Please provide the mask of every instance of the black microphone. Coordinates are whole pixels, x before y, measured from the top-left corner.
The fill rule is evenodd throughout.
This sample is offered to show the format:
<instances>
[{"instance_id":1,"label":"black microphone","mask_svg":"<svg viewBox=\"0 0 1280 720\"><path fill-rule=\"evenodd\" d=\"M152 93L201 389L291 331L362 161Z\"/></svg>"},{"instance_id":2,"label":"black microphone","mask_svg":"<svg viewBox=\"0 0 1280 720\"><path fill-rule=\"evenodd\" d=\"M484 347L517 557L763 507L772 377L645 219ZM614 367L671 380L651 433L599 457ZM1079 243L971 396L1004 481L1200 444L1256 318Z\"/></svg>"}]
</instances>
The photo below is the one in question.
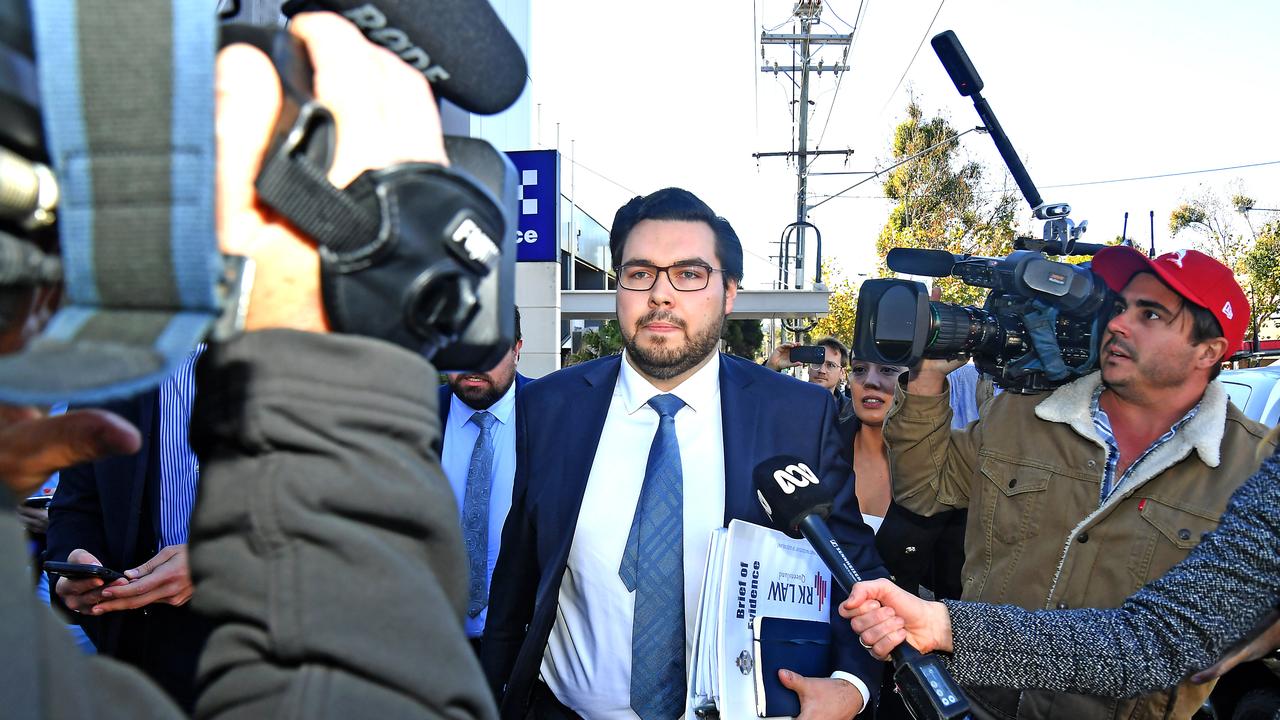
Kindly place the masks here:
<instances>
[{"instance_id":1,"label":"black microphone","mask_svg":"<svg viewBox=\"0 0 1280 720\"><path fill-rule=\"evenodd\" d=\"M765 460L756 466L753 477L758 499L775 528L791 537L807 539L832 574L835 582L847 596L861 576L827 526L826 519L831 513L837 488L825 483L809 465L794 456L780 455ZM891 655L894 665L894 680L908 709L916 720L948 720L969 717L969 701L936 655L923 655L905 641L893 649Z\"/></svg>"},{"instance_id":2,"label":"black microphone","mask_svg":"<svg viewBox=\"0 0 1280 720\"><path fill-rule=\"evenodd\" d=\"M956 262L956 256L944 250L910 248L891 248L886 257L886 264L893 271L906 274L936 277L946 277L950 275Z\"/></svg>"},{"instance_id":3,"label":"black microphone","mask_svg":"<svg viewBox=\"0 0 1280 720\"><path fill-rule=\"evenodd\" d=\"M523 91L527 73L524 55L487 0L289 0L282 5L282 12L288 16L307 11L331 11L341 14L356 25L369 40L387 48L424 75L438 96L445 98L467 111L482 114L494 114L512 105Z\"/></svg>"}]
</instances>

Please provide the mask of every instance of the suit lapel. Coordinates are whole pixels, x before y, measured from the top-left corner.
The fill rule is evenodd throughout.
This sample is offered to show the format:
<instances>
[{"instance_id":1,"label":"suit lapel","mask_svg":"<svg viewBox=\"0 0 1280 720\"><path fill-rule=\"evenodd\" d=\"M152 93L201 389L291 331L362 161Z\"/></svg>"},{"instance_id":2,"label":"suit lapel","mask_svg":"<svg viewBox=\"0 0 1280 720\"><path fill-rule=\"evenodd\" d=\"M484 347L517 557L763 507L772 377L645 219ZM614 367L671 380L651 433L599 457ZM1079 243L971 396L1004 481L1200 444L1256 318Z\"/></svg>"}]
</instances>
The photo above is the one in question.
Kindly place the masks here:
<instances>
[{"instance_id":1,"label":"suit lapel","mask_svg":"<svg viewBox=\"0 0 1280 720\"><path fill-rule=\"evenodd\" d=\"M572 402L566 402L561 422L546 430L558 433L577 424L581 431L580 439L565 449L563 473L564 485L557 492L564 497L560 507L564 512L560 529L567 534L565 540L571 540L585 490L619 373L622 359L620 355L606 359L581 377L585 387L581 393L574 396Z\"/></svg>"},{"instance_id":2,"label":"suit lapel","mask_svg":"<svg viewBox=\"0 0 1280 720\"><path fill-rule=\"evenodd\" d=\"M750 386L752 381L731 356L721 354L720 361L720 389L722 409L723 446L725 458L725 526L733 519L751 519L760 514L751 485L752 469L749 462L757 454L751 451L759 419L760 403L756 401Z\"/></svg>"}]
</instances>

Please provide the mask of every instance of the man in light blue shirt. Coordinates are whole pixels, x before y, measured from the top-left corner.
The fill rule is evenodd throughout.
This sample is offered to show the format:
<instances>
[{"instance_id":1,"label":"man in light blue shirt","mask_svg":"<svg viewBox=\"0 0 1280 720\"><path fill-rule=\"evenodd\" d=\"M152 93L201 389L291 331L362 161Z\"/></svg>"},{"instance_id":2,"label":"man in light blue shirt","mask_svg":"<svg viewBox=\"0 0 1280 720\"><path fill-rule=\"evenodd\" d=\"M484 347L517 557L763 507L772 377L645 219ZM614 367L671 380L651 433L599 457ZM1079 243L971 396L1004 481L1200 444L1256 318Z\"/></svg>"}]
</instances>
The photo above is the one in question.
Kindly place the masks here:
<instances>
[{"instance_id":1,"label":"man in light blue shirt","mask_svg":"<svg viewBox=\"0 0 1280 720\"><path fill-rule=\"evenodd\" d=\"M465 546L468 554L469 598L465 629L477 654L487 615L488 589L500 547L501 534L511 503L516 461L515 442L515 394L529 379L515 371L522 346L518 307L515 311L515 341L510 350L495 367L485 372L448 373L448 383L440 387L439 404L442 435L441 463L457 499Z\"/></svg>"}]
</instances>

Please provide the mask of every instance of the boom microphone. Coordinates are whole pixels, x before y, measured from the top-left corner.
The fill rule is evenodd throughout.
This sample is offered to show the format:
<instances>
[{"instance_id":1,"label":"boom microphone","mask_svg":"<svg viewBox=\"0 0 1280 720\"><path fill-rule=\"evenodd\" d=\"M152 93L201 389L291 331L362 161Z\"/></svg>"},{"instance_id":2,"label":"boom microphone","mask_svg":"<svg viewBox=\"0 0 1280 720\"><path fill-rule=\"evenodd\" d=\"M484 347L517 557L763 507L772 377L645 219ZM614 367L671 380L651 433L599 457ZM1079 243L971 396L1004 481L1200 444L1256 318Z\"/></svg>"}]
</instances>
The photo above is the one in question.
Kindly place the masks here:
<instances>
[{"instance_id":1,"label":"boom microphone","mask_svg":"<svg viewBox=\"0 0 1280 720\"><path fill-rule=\"evenodd\" d=\"M826 485L806 463L793 456L780 455L767 459L755 467L753 477L758 499L776 529L792 537L805 537L832 574L833 579L847 596L854 584L862 579L825 522L832 509L836 488ZM969 701L937 656L923 655L905 641L893 649L891 654L895 669L893 678L905 703L916 720L949 720L969 717Z\"/></svg>"},{"instance_id":2,"label":"boom microphone","mask_svg":"<svg viewBox=\"0 0 1280 720\"><path fill-rule=\"evenodd\" d=\"M281 8L286 16L308 11L331 11L341 14L356 25L370 41L386 47L425 76L438 96L445 98L467 111L482 114L494 114L512 105L523 91L527 70L524 55L487 0L288 0Z\"/></svg>"}]
</instances>

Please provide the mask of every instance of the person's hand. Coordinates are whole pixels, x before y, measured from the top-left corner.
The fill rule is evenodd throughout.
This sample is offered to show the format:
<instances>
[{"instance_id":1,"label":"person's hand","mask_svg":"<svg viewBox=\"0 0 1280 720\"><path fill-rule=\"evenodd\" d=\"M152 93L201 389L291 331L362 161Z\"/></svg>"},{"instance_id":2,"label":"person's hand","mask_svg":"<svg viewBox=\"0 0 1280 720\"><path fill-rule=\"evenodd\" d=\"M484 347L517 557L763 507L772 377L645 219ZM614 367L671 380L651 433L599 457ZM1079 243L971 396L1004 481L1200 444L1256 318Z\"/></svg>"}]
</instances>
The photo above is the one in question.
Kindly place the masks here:
<instances>
[{"instance_id":1,"label":"person's hand","mask_svg":"<svg viewBox=\"0 0 1280 720\"><path fill-rule=\"evenodd\" d=\"M797 342L783 342L776 347L765 362L765 366L776 372L781 371L785 369L799 366L804 363L794 362L790 359L790 349L799 345Z\"/></svg>"},{"instance_id":2,"label":"person's hand","mask_svg":"<svg viewBox=\"0 0 1280 720\"><path fill-rule=\"evenodd\" d=\"M1217 679L1239 664L1257 659L1280 647L1280 621L1273 624L1244 646L1235 652L1228 654L1212 666L1194 674L1190 678L1193 683L1205 683Z\"/></svg>"},{"instance_id":3,"label":"person's hand","mask_svg":"<svg viewBox=\"0 0 1280 720\"><path fill-rule=\"evenodd\" d=\"M101 590L102 601L91 609L93 614L138 608L157 603L180 606L188 602L192 594L192 583L188 565L187 544L167 546L141 566L123 571L129 583L109 586Z\"/></svg>"},{"instance_id":4,"label":"person's hand","mask_svg":"<svg viewBox=\"0 0 1280 720\"><path fill-rule=\"evenodd\" d=\"M860 712L865 702L860 691L852 684L842 679L805 677L789 670L780 669L778 673L780 680L785 687L797 693L800 703L801 711L796 720L848 720Z\"/></svg>"},{"instance_id":5,"label":"person's hand","mask_svg":"<svg viewBox=\"0 0 1280 720\"><path fill-rule=\"evenodd\" d=\"M279 82L269 59L254 47L236 43L220 51L217 63L217 105L218 175L217 228L222 252L252 257L258 267L244 330L281 327L320 332L328 328L322 305L319 261L313 242L257 200L254 183L282 102ZM314 96L334 115L336 134L335 158L328 176L334 186L343 188L363 172L413 160L447 164L438 112L425 77L387 50L369 43L351 23L333 13L304 13L294 18L288 29L306 43L314 70Z\"/></svg>"},{"instance_id":6,"label":"person's hand","mask_svg":"<svg viewBox=\"0 0 1280 720\"><path fill-rule=\"evenodd\" d=\"M35 535L41 535L46 534L49 522L47 508L36 508L19 505L17 509L17 513L20 521L27 533Z\"/></svg>"},{"instance_id":7,"label":"person's hand","mask_svg":"<svg viewBox=\"0 0 1280 720\"><path fill-rule=\"evenodd\" d=\"M968 355L950 359L925 358L911 368L906 389L909 393L917 395L938 395L943 392L946 377L949 373L962 366L968 362Z\"/></svg>"},{"instance_id":8,"label":"person's hand","mask_svg":"<svg viewBox=\"0 0 1280 720\"><path fill-rule=\"evenodd\" d=\"M850 595L839 607L839 614L850 621L854 631L859 634L861 642L876 659L886 660L893 649L905 640L922 653L937 651L949 652L952 648L952 637L950 617L944 604L926 601L900 588L890 580L879 579L856 583Z\"/></svg>"},{"instance_id":9,"label":"person's hand","mask_svg":"<svg viewBox=\"0 0 1280 720\"><path fill-rule=\"evenodd\" d=\"M66 577L59 577L54 590L67 608L78 614L90 614L101 601L104 581L98 578L74 579ZM75 549L69 555L66 562L101 566L102 564L94 555L83 549ZM120 586L128 583L124 578L114 581L113 586Z\"/></svg>"},{"instance_id":10,"label":"person's hand","mask_svg":"<svg viewBox=\"0 0 1280 720\"><path fill-rule=\"evenodd\" d=\"M0 482L16 495L25 497L35 491L54 471L111 455L136 453L142 442L138 431L125 420L114 414L99 410L78 410L50 418L37 408L0 406Z\"/></svg>"}]
</instances>

